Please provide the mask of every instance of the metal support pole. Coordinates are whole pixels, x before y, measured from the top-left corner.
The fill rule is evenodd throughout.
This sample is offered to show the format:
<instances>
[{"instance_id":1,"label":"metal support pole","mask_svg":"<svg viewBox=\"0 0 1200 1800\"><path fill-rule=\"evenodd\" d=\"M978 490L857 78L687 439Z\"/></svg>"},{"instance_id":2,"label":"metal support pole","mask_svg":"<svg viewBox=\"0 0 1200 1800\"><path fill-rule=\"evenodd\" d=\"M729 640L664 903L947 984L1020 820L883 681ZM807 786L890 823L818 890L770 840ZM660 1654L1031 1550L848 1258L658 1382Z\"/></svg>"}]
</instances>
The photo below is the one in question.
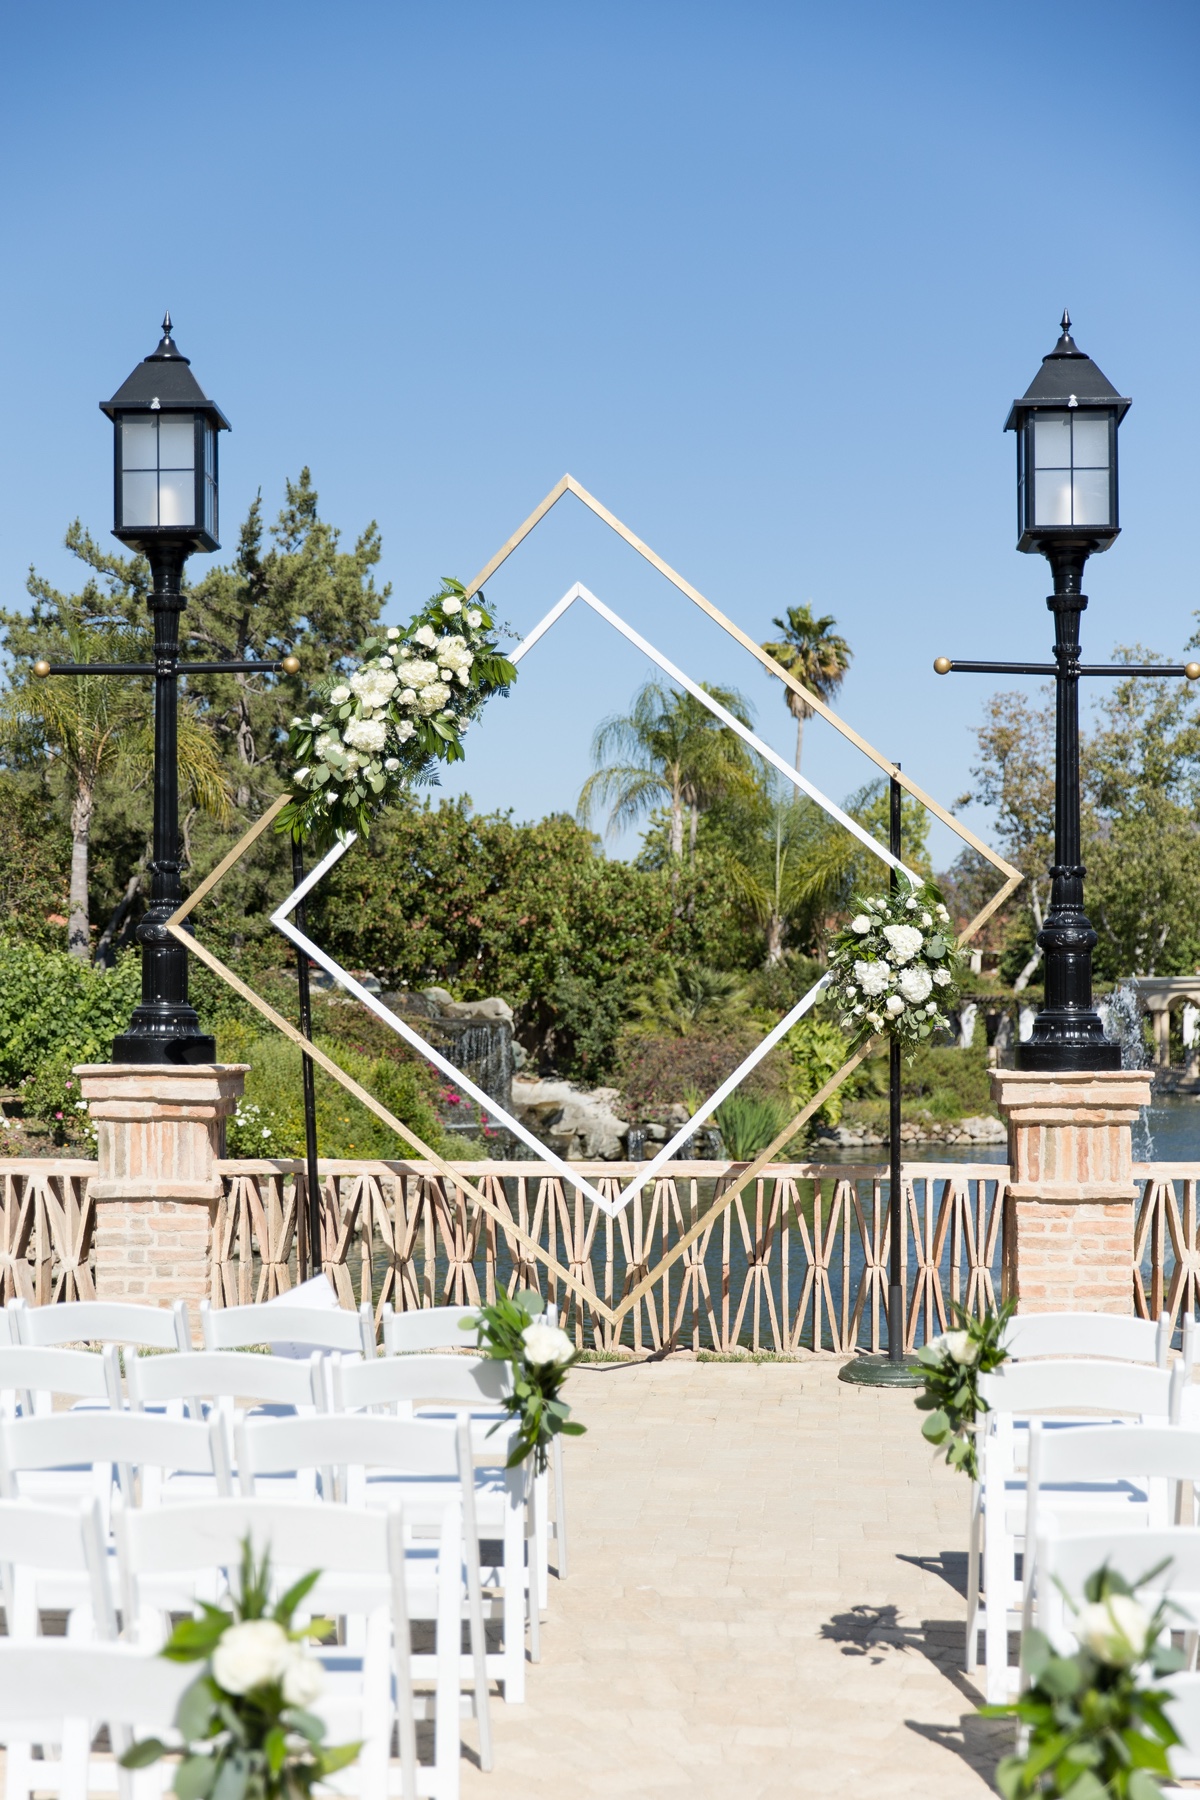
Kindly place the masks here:
<instances>
[{"instance_id":1,"label":"metal support pole","mask_svg":"<svg viewBox=\"0 0 1200 1800\"><path fill-rule=\"evenodd\" d=\"M142 949L142 995L127 1031L113 1042L114 1063L211 1065L216 1059L216 1039L200 1032L198 1016L188 1001L188 952L166 928L166 921L182 901L178 798L177 743L177 684L179 623L184 604L180 580L188 551L178 546L160 545L147 552L154 584L148 602L154 623L154 790L152 882L150 904L136 934Z\"/></svg>"},{"instance_id":2,"label":"metal support pole","mask_svg":"<svg viewBox=\"0 0 1200 1800\"><path fill-rule=\"evenodd\" d=\"M890 1173L889 1187L890 1261L888 1314L888 1346L890 1363L901 1364L904 1354L905 1327L904 1274L902 1255L902 1233L903 1219L901 1153L901 1045L893 1035L889 1045L889 1127ZM889 848L894 857L902 860L902 789L896 775L890 777ZM893 867L890 877L890 889L893 894L898 890L898 873Z\"/></svg>"},{"instance_id":3,"label":"metal support pole","mask_svg":"<svg viewBox=\"0 0 1200 1800\"><path fill-rule=\"evenodd\" d=\"M307 1275L320 1273L323 1266L321 1234L321 1201L315 1107L314 1062L307 1053L302 1052L302 1073L305 1132L307 1203L304 1232ZM307 954L298 949L297 956L300 1026L303 1036L311 1043L312 1033L310 982ZM304 876L302 846L292 838L292 872L294 886L299 886ZM301 932L306 932L305 904L301 899L295 910L296 923Z\"/></svg>"}]
</instances>

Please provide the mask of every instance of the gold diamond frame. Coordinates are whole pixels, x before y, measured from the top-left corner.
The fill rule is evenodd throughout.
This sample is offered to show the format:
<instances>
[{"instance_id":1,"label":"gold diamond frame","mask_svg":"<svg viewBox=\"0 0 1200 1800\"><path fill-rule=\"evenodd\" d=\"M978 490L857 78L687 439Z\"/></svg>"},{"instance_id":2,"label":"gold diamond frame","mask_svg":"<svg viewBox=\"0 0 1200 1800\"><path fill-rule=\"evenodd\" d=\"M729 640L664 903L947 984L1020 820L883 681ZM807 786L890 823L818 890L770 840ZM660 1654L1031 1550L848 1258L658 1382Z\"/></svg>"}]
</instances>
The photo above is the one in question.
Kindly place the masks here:
<instances>
[{"instance_id":1,"label":"gold diamond frame","mask_svg":"<svg viewBox=\"0 0 1200 1800\"><path fill-rule=\"evenodd\" d=\"M613 1309L498 1210L462 1172L447 1162L263 1000L183 927L183 921L278 815L289 799L281 796L168 920L168 928L184 945L380 1119L427 1162L512 1235L538 1261L554 1272L570 1292L615 1328L636 1303L759 1174L867 1056L869 1046L861 1047L791 1119L777 1137L717 1196L709 1210ZM478 592L564 494L573 494L778 679L977 852L1006 878L1001 887L960 934L959 944L967 943L1021 883L1022 873L992 850L779 664L567 473L467 586L466 599Z\"/></svg>"}]
</instances>

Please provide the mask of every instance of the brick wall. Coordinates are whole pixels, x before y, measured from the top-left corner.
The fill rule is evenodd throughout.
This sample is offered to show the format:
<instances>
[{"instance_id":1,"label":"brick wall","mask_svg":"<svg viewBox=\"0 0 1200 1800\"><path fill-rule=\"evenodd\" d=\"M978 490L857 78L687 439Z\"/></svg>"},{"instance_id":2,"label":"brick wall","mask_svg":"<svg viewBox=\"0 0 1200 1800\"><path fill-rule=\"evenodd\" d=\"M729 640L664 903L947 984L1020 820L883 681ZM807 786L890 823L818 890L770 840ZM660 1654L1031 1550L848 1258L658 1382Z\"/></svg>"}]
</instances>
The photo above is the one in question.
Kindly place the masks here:
<instances>
[{"instance_id":1,"label":"brick wall","mask_svg":"<svg viewBox=\"0 0 1200 1800\"><path fill-rule=\"evenodd\" d=\"M1006 1247L1005 1292L1016 1297L1020 1312L1093 1311L1129 1315L1133 1305L1134 1205L1125 1200L1062 1202L1032 1200L1011 1195L1006 1196Z\"/></svg>"},{"instance_id":2,"label":"brick wall","mask_svg":"<svg viewBox=\"0 0 1200 1800\"><path fill-rule=\"evenodd\" d=\"M166 1199L99 1200L93 1241L96 1291L104 1299L137 1301L163 1306L181 1297L196 1305L209 1295L209 1268L215 1202L177 1201Z\"/></svg>"}]
</instances>

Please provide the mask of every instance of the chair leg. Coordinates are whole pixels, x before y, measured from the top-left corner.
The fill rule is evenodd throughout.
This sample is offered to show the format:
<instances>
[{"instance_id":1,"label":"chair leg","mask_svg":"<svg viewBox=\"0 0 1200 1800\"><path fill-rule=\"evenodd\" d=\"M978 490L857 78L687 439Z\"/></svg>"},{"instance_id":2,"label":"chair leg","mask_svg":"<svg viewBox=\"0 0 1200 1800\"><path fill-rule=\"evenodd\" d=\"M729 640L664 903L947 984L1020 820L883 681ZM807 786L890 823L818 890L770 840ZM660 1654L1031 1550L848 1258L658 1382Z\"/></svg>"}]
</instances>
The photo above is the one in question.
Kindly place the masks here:
<instances>
[{"instance_id":1,"label":"chair leg","mask_svg":"<svg viewBox=\"0 0 1200 1800\"><path fill-rule=\"evenodd\" d=\"M972 1482L970 1495L966 1633L964 1667L966 1673L973 1674L977 1666L978 1644L979 1588L982 1511L982 1488L980 1482Z\"/></svg>"},{"instance_id":2,"label":"chair leg","mask_svg":"<svg viewBox=\"0 0 1200 1800\"><path fill-rule=\"evenodd\" d=\"M529 1638L531 1663L537 1664L541 1661L540 1638L540 1612L541 1560L539 1551L538 1506L537 1481L531 1480L527 1502L527 1577Z\"/></svg>"},{"instance_id":3,"label":"chair leg","mask_svg":"<svg viewBox=\"0 0 1200 1800\"><path fill-rule=\"evenodd\" d=\"M985 1648L985 1684L988 1703L1002 1702L1009 1699L1008 1622L1010 1589L1012 1584L1014 1551L1003 1518L988 1516L985 1521L984 1538Z\"/></svg>"},{"instance_id":4,"label":"chair leg","mask_svg":"<svg viewBox=\"0 0 1200 1800\"><path fill-rule=\"evenodd\" d=\"M552 1439L553 1479L555 1502L555 1527L557 1572L559 1580L566 1580L568 1575L567 1506L564 1473L563 1439L560 1433Z\"/></svg>"}]
</instances>

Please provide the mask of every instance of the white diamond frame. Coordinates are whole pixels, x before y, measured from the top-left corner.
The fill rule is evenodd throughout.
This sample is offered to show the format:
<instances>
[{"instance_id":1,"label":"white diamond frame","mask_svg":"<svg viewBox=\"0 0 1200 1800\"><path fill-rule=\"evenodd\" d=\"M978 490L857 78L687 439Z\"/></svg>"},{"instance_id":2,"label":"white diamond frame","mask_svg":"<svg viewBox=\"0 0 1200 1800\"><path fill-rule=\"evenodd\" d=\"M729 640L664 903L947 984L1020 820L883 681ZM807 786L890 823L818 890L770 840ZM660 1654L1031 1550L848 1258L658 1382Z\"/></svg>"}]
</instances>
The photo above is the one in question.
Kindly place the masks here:
<instances>
[{"instance_id":1,"label":"white diamond frame","mask_svg":"<svg viewBox=\"0 0 1200 1800\"><path fill-rule=\"evenodd\" d=\"M830 978L821 977L614 1200L603 1195L573 1167L548 1148L502 1106L457 1069L419 1033L386 1006L298 928L289 916L357 840L351 833L336 844L271 915L271 922L302 952L318 963L338 984L370 1010L553 1170L611 1217L622 1211L814 1004ZM575 583L512 652L510 660L517 664L578 600L585 603L762 757L884 862L916 883L919 878L822 792L580 582Z\"/></svg>"}]
</instances>

